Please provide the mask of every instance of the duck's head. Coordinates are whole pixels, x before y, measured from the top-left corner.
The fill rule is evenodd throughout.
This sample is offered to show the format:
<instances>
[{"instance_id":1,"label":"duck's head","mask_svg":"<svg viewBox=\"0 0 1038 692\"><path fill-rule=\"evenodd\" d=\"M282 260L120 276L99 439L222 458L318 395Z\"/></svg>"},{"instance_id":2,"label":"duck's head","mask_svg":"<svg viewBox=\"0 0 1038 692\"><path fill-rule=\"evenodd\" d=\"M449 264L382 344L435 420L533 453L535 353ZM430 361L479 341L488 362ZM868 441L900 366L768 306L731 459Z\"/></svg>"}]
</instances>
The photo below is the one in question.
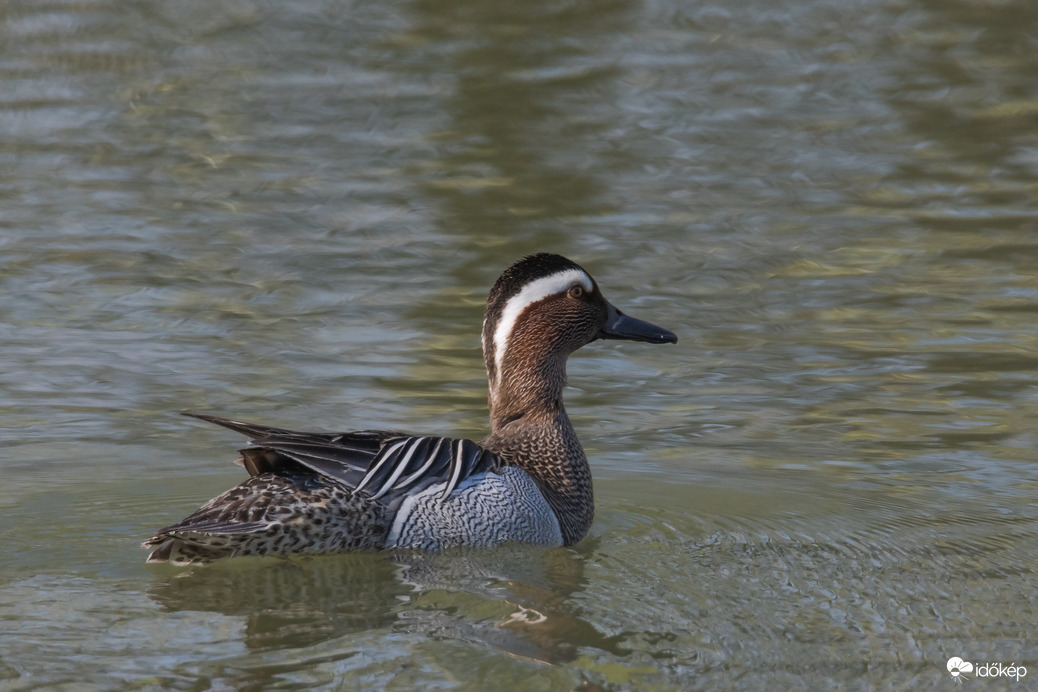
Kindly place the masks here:
<instances>
[{"instance_id":1,"label":"duck's head","mask_svg":"<svg viewBox=\"0 0 1038 692\"><path fill-rule=\"evenodd\" d=\"M595 280L579 265L557 254L539 253L523 258L504 271L490 292L486 306L482 339L484 356L490 385L490 408L495 424L522 414L537 406L557 406L565 380L565 361L570 353L597 339L619 339L652 343L676 343L678 337L670 331L624 314L604 298Z\"/></svg>"}]
</instances>

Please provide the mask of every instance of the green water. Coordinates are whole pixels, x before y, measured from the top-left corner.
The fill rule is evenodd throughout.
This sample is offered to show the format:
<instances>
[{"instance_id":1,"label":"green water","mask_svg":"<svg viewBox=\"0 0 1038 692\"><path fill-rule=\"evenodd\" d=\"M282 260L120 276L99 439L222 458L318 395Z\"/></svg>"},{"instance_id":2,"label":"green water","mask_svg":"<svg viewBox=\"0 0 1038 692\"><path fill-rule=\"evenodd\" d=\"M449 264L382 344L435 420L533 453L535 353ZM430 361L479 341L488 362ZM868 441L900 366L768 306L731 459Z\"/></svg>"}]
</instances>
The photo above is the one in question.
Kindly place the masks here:
<instances>
[{"instance_id":1,"label":"green water","mask_svg":"<svg viewBox=\"0 0 1038 692\"><path fill-rule=\"evenodd\" d=\"M503 3L37 2L0 6L0 689L517 689L954 689L948 658L1028 666L1022 681L969 679L970 686L1028 688L1037 674L1038 420L1038 52L1033 49L1038 6L1029 1L565 2ZM567 407L592 461L598 510L590 537L575 547L236 561L192 571L145 565L140 541L243 478L233 461L240 436L176 415L189 409L300 429L388 428L480 438L486 431L486 380L478 348L484 295L501 270L521 255L542 250L564 253L589 269L615 305L680 335L676 347L596 342L571 359Z\"/></svg>"}]
</instances>

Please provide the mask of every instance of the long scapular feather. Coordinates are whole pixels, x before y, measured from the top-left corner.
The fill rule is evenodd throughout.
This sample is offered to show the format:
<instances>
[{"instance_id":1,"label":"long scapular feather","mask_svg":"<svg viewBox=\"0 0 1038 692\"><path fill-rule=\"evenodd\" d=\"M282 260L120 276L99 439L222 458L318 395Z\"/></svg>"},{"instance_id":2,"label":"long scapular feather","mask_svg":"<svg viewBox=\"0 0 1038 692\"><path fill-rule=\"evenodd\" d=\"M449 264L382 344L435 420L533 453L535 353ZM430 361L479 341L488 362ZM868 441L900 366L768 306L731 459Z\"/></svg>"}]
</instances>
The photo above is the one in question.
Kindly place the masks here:
<instances>
[{"instance_id":1,"label":"long scapular feather","mask_svg":"<svg viewBox=\"0 0 1038 692\"><path fill-rule=\"evenodd\" d=\"M477 473L497 469L497 459L491 452L468 440L432 437L409 437L399 443L388 446L365 476L358 489L365 488L375 498L379 498L391 492L417 486L427 481L447 481L441 497L445 497L457 487L461 480Z\"/></svg>"},{"instance_id":2,"label":"long scapular feather","mask_svg":"<svg viewBox=\"0 0 1038 692\"><path fill-rule=\"evenodd\" d=\"M251 476L269 472L276 474L300 465L315 473L338 481L358 492L363 491L378 499L434 482L445 482L440 498L445 498L465 479L482 471L496 470L499 464L494 454L469 440L440 437L414 436L384 431L359 431L337 434L299 432L241 422L209 415L189 413L187 415L232 429L251 438L249 446L241 451Z\"/></svg>"},{"instance_id":3,"label":"long scapular feather","mask_svg":"<svg viewBox=\"0 0 1038 692\"><path fill-rule=\"evenodd\" d=\"M271 526L271 522L244 522L224 521L222 522L202 522L185 525L181 527L175 526L164 529L164 532L181 537L192 534L209 535L238 535L263 532Z\"/></svg>"}]
</instances>

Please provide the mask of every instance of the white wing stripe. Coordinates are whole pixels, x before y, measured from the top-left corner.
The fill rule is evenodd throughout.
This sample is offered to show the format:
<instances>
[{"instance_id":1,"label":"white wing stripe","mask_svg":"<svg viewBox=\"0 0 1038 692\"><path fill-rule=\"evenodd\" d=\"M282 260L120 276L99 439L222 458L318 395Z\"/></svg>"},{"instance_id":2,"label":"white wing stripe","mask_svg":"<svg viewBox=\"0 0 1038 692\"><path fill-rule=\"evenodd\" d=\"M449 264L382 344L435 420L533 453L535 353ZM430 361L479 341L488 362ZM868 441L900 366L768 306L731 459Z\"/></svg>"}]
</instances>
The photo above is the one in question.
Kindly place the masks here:
<instances>
[{"instance_id":1,"label":"white wing stripe","mask_svg":"<svg viewBox=\"0 0 1038 692\"><path fill-rule=\"evenodd\" d=\"M481 453L481 450L478 446L474 445L470 448L472 453L469 460L467 466L474 467Z\"/></svg>"},{"instance_id":2,"label":"white wing stripe","mask_svg":"<svg viewBox=\"0 0 1038 692\"><path fill-rule=\"evenodd\" d=\"M457 448L456 456L453 462L453 466L451 476L449 481L440 497L441 500L445 499L454 489L459 481L463 467L462 458L462 454L464 447L462 440L456 440Z\"/></svg>"},{"instance_id":3,"label":"white wing stripe","mask_svg":"<svg viewBox=\"0 0 1038 692\"><path fill-rule=\"evenodd\" d=\"M383 453L381 458L376 465L370 468L356 488L355 492L361 491L377 472L381 466L387 462L394 454L396 450L407 443L409 439L405 439L393 445Z\"/></svg>"},{"instance_id":4,"label":"white wing stripe","mask_svg":"<svg viewBox=\"0 0 1038 692\"><path fill-rule=\"evenodd\" d=\"M390 490L393 485L406 468L409 461L421 444L427 438L415 438L410 440L411 444L404 457L395 464L395 468L391 476L382 484L382 488L372 497L376 500Z\"/></svg>"},{"instance_id":5,"label":"white wing stripe","mask_svg":"<svg viewBox=\"0 0 1038 692\"><path fill-rule=\"evenodd\" d=\"M440 438L435 448L430 453L424 465L414 473L398 483L393 489L397 489L406 487L422 476L436 461L439 455L440 450L447 438Z\"/></svg>"}]
</instances>

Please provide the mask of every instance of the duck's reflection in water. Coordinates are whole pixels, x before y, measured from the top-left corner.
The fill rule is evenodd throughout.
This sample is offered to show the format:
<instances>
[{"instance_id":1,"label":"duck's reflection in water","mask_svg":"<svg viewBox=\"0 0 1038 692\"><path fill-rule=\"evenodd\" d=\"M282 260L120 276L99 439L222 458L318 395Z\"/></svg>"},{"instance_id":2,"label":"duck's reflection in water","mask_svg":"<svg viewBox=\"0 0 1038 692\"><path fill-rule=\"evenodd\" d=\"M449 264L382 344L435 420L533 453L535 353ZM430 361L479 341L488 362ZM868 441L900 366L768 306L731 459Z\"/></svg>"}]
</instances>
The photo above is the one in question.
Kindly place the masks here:
<instances>
[{"instance_id":1,"label":"duck's reflection in water","mask_svg":"<svg viewBox=\"0 0 1038 692\"><path fill-rule=\"evenodd\" d=\"M244 618L244 644L253 651L312 646L354 633L379 630L482 643L518 656L549 662L572 660L579 647L594 647L620 656L628 652L618 643L624 635L606 636L580 616L579 595L585 587L584 566L595 540L589 540L576 549L513 545L490 549L452 549L442 552L400 551L291 559L240 558L177 571L164 567L149 594L168 611L206 611Z\"/></svg>"}]
</instances>

